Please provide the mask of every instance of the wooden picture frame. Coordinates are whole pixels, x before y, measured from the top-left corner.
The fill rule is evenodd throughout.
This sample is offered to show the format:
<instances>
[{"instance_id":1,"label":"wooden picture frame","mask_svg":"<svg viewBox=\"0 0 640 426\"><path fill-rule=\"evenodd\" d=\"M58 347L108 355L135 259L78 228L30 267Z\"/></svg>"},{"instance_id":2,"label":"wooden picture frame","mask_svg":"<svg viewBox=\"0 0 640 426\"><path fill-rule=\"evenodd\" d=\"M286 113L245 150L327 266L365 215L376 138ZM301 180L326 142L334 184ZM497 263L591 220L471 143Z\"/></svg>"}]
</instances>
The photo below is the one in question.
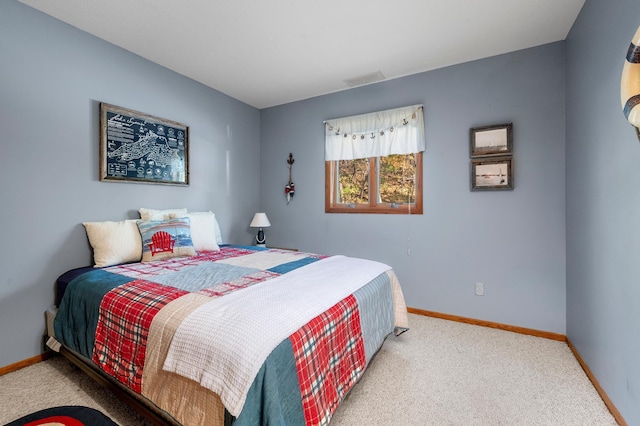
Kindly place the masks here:
<instances>
[{"instance_id":1,"label":"wooden picture frame","mask_svg":"<svg viewBox=\"0 0 640 426\"><path fill-rule=\"evenodd\" d=\"M510 157L494 158L472 159L470 172L471 180L471 191L496 190L513 190L514 186L513 171L513 159Z\"/></svg>"},{"instance_id":2,"label":"wooden picture frame","mask_svg":"<svg viewBox=\"0 0 640 426\"><path fill-rule=\"evenodd\" d=\"M470 128L470 154L471 158L491 156L504 156L513 154L513 126L511 122L505 124L493 125L475 128Z\"/></svg>"},{"instance_id":3,"label":"wooden picture frame","mask_svg":"<svg viewBox=\"0 0 640 426\"><path fill-rule=\"evenodd\" d=\"M100 181L137 182L187 186L189 182L189 128L181 123L156 117L136 111L100 102Z\"/></svg>"}]
</instances>

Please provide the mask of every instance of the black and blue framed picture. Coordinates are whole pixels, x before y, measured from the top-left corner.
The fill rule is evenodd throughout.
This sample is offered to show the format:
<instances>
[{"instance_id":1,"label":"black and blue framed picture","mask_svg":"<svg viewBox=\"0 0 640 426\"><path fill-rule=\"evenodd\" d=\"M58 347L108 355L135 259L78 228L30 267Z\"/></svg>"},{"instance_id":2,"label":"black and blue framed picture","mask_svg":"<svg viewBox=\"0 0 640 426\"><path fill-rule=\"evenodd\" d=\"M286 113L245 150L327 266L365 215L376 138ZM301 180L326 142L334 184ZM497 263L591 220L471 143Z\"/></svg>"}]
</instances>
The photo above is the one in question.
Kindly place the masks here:
<instances>
[{"instance_id":1,"label":"black and blue framed picture","mask_svg":"<svg viewBox=\"0 0 640 426\"><path fill-rule=\"evenodd\" d=\"M104 103L100 103L100 181L112 181L169 184L185 186L189 184L189 128L184 124Z\"/></svg>"}]
</instances>

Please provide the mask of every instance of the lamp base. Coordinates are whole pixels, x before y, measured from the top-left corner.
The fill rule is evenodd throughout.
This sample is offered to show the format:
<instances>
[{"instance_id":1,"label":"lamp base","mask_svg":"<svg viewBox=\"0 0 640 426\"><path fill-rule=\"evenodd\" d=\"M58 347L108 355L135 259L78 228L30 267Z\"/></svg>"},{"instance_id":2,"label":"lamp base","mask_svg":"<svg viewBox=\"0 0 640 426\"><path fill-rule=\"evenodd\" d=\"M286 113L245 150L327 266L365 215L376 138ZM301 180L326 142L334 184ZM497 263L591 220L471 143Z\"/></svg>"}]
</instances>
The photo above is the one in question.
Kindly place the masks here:
<instances>
[{"instance_id":1,"label":"lamp base","mask_svg":"<svg viewBox=\"0 0 640 426\"><path fill-rule=\"evenodd\" d=\"M259 247L266 247L266 239L262 228L259 228L258 235L257 233L256 240L256 246Z\"/></svg>"}]
</instances>

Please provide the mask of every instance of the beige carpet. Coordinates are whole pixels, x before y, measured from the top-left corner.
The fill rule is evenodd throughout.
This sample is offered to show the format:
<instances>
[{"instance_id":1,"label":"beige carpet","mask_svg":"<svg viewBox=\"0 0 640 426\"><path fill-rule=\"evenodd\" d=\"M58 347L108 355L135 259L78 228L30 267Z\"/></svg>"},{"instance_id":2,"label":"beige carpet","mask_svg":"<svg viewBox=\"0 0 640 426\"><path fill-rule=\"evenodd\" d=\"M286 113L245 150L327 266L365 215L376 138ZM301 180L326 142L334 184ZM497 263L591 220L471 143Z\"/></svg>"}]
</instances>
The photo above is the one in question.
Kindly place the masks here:
<instances>
[{"instance_id":1,"label":"beige carpet","mask_svg":"<svg viewBox=\"0 0 640 426\"><path fill-rule=\"evenodd\" d=\"M560 342L482 327L410 314L411 330L398 338L390 337L372 362L360 383L352 390L334 416L331 426L392 425L554 425L617 425L566 344ZM114 397L58 356L49 360L0 377L0 425L33 411L57 405L83 405L99 409L122 426L145 425L144 420Z\"/></svg>"}]
</instances>

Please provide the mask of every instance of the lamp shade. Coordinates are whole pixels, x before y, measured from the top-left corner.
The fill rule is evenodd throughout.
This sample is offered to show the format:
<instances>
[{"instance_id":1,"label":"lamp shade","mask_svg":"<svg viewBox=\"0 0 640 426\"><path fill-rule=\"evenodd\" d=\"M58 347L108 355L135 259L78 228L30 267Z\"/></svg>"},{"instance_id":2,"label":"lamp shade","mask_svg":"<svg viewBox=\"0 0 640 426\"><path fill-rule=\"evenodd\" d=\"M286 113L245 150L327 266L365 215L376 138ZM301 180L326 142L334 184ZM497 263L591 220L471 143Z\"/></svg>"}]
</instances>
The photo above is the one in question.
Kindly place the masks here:
<instances>
[{"instance_id":1,"label":"lamp shade","mask_svg":"<svg viewBox=\"0 0 640 426\"><path fill-rule=\"evenodd\" d=\"M266 214L266 213L261 212L255 214L250 224L250 227L256 227L260 228L267 227L271 226L270 222Z\"/></svg>"}]
</instances>

